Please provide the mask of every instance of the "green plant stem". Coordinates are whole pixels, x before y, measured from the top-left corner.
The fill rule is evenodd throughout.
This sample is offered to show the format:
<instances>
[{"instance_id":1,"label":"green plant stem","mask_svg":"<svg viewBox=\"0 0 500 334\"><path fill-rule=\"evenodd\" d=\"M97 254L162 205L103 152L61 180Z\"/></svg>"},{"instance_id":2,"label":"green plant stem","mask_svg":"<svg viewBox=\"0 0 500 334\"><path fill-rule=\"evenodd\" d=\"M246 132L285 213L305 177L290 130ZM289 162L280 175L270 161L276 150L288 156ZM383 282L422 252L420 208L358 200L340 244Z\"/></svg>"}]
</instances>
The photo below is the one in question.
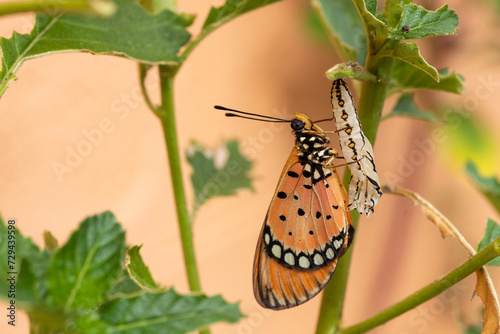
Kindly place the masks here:
<instances>
[{"instance_id":1,"label":"green plant stem","mask_svg":"<svg viewBox=\"0 0 500 334\"><path fill-rule=\"evenodd\" d=\"M0 16L2 15L26 12L33 12L50 13L50 14L71 12L84 13L91 13L103 16L108 16L113 14L116 9L116 5L109 1L100 0L96 1L84 0L46 0L42 1L38 0L30 0L26 1L15 1L0 4Z\"/></svg>"},{"instance_id":2,"label":"green plant stem","mask_svg":"<svg viewBox=\"0 0 500 334\"><path fill-rule=\"evenodd\" d=\"M151 110L152 111L156 114L160 114L160 111L154 104L151 100L145 86L145 82L147 74L147 72L149 69L149 65L143 63L139 63L138 66L139 74L140 88L146 103Z\"/></svg>"},{"instance_id":3,"label":"green plant stem","mask_svg":"<svg viewBox=\"0 0 500 334\"><path fill-rule=\"evenodd\" d=\"M189 286L192 292L197 292L201 291L194 249L192 232L190 224L182 178L182 174L177 136L173 98L173 80L175 72L169 66L159 66L162 104L159 114L162 124L168 155L168 159L173 188L182 245L185 264Z\"/></svg>"},{"instance_id":4,"label":"green plant stem","mask_svg":"<svg viewBox=\"0 0 500 334\"><path fill-rule=\"evenodd\" d=\"M356 325L347 328L341 331L342 334L347 334L364 333L414 308L445 291L455 284L471 274L489 262L496 257L500 255L500 236L474 256L464 263L446 275L394 305L374 316Z\"/></svg>"},{"instance_id":5,"label":"green plant stem","mask_svg":"<svg viewBox=\"0 0 500 334\"><path fill-rule=\"evenodd\" d=\"M363 127L363 131L367 138L374 144L376 133L378 128L390 77L392 73L394 59L384 58L378 60L369 53L366 63L366 67L369 71L377 76L378 81L364 81L362 85L358 112L358 116ZM330 334L338 332L341 325L344 300L346 290L352 251L348 251L340 260L335 273L332 279L323 292L322 301L320 308L320 312L316 329L316 334ZM358 226L359 216L353 214L353 223L356 230ZM344 177L344 184L347 188L350 178L350 173L346 173ZM354 239L350 249L354 248L356 237Z\"/></svg>"},{"instance_id":6,"label":"green plant stem","mask_svg":"<svg viewBox=\"0 0 500 334\"><path fill-rule=\"evenodd\" d=\"M367 81L363 82L361 89L361 94L358 111L358 116L363 127L363 132L373 145L374 144L385 100L389 82L394 64L394 58L382 58L374 65L370 56L367 59L367 69L378 76L378 82Z\"/></svg>"},{"instance_id":7,"label":"green plant stem","mask_svg":"<svg viewBox=\"0 0 500 334\"><path fill-rule=\"evenodd\" d=\"M340 259L333 277L324 290L322 298L316 331L317 334L326 334L335 333L341 325L343 307L347 285L347 282L352 254L352 244L350 248ZM353 221L354 227L356 230L359 220L359 214L353 212ZM344 184L349 183L350 177L350 172L346 168L346 172L344 175Z\"/></svg>"},{"instance_id":8,"label":"green plant stem","mask_svg":"<svg viewBox=\"0 0 500 334\"><path fill-rule=\"evenodd\" d=\"M162 105L156 114L161 119L166 144L171 177L177 214L186 272L190 291L195 292L201 292L201 288L195 255L192 230L187 207L184 187L182 179L182 173L176 127L174 103L173 81L178 68L160 65L159 70L161 94ZM200 334L210 334L209 328L199 330Z\"/></svg>"}]
</instances>

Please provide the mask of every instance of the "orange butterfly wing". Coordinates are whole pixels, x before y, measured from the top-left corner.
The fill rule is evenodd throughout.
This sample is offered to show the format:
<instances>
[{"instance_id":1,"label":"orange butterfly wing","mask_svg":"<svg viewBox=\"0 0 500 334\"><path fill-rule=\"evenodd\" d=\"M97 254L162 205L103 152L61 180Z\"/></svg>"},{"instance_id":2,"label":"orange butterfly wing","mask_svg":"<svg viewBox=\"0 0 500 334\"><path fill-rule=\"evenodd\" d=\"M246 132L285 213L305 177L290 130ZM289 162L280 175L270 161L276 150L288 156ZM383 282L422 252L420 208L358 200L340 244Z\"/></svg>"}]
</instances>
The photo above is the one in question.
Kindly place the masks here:
<instances>
[{"instance_id":1,"label":"orange butterfly wing","mask_svg":"<svg viewBox=\"0 0 500 334\"><path fill-rule=\"evenodd\" d=\"M277 310L300 305L318 294L327 284L336 268L339 257L347 250L354 233L351 215L347 208L348 198L339 176L335 169L312 163L300 161L298 148L294 147L281 175L280 180L270 206L258 241L254 264L253 283L255 297L261 306Z\"/></svg>"}]
</instances>

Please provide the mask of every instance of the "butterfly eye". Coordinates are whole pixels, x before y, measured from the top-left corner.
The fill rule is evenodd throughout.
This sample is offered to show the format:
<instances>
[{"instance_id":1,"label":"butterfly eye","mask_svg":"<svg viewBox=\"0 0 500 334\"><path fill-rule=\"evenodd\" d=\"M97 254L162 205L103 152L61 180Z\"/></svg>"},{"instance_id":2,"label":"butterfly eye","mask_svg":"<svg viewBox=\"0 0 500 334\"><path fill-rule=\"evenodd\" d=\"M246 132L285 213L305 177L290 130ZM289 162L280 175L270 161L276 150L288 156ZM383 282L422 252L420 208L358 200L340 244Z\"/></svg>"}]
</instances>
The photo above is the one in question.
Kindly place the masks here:
<instances>
[{"instance_id":1,"label":"butterfly eye","mask_svg":"<svg viewBox=\"0 0 500 334\"><path fill-rule=\"evenodd\" d=\"M298 131L304 129L305 125L306 124L302 121L298 119L293 119L291 122L291 128L296 131Z\"/></svg>"}]
</instances>

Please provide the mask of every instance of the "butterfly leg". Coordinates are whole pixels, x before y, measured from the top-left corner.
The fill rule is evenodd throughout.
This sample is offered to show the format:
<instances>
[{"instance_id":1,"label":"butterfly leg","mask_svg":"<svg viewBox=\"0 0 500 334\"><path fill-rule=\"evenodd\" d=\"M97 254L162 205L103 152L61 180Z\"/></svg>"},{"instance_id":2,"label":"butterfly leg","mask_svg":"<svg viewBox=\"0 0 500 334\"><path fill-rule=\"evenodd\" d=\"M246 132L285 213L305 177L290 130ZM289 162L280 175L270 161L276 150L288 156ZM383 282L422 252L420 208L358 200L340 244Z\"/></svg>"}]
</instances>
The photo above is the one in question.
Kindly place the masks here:
<instances>
[{"instance_id":1,"label":"butterfly leg","mask_svg":"<svg viewBox=\"0 0 500 334\"><path fill-rule=\"evenodd\" d=\"M342 163L344 164L334 165L328 165L330 161L327 163L326 163L324 167L327 168L336 168L350 165L351 164L357 163L361 161L361 160L366 157L363 156L361 159L354 160L350 162ZM332 160L333 162L333 159Z\"/></svg>"}]
</instances>

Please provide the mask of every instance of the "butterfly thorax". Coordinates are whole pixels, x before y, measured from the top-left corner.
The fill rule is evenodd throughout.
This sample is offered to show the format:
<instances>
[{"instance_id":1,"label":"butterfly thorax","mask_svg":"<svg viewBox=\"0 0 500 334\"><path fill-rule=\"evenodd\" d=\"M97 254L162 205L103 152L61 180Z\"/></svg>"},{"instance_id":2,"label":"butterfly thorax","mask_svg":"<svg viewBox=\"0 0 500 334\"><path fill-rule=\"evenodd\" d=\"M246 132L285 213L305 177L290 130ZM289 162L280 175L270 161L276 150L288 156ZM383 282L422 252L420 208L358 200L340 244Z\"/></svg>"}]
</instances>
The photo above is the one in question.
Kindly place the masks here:
<instances>
[{"instance_id":1,"label":"butterfly thorax","mask_svg":"<svg viewBox=\"0 0 500 334\"><path fill-rule=\"evenodd\" d=\"M330 141L328 137L321 128L316 125L305 115L297 113L294 120L296 124L292 123L293 132L296 138L296 147L299 151L299 158L302 163L309 163L323 165L323 166L331 162L333 157L337 156L337 151L328 145Z\"/></svg>"}]
</instances>

